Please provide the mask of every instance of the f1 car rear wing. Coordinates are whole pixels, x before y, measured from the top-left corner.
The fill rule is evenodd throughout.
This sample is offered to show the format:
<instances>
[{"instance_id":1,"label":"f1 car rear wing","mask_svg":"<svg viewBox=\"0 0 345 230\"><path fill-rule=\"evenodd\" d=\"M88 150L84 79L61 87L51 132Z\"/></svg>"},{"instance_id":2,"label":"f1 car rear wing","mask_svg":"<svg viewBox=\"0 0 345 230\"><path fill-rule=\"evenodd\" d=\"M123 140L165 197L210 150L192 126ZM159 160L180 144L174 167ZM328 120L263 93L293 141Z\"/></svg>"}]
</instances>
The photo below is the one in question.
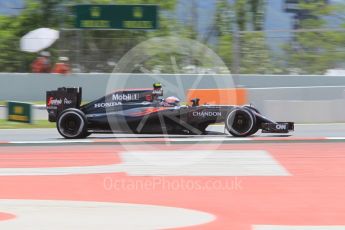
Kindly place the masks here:
<instances>
[{"instance_id":1,"label":"f1 car rear wing","mask_svg":"<svg viewBox=\"0 0 345 230\"><path fill-rule=\"evenodd\" d=\"M67 88L63 87L61 88L56 89L58 90L47 91L46 94L46 106L48 113L49 121L51 122L55 122L59 114L64 110L70 108L80 108L82 96L82 89L81 87L77 88Z\"/></svg>"}]
</instances>

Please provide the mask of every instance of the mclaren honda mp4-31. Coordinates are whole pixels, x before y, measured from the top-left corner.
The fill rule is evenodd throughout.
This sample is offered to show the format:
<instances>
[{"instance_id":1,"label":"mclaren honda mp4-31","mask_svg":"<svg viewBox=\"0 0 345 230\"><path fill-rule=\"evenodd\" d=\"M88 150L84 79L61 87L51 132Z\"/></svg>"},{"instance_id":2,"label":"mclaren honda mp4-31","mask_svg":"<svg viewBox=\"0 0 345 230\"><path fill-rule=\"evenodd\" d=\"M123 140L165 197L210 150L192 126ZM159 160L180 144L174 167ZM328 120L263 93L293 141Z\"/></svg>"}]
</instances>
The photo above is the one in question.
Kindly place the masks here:
<instances>
[{"instance_id":1,"label":"mclaren honda mp4-31","mask_svg":"<svg viewBox=\"0 0 345 230\"><path fill-rule=\"evenodd\" d=\"M55 90L47 92L46 104L50 122L56 122L58 132L64 137L69 139L84 138L88 137L91 133L114 133L161 134L192 134L196 135L207 134L206 129L209 125L217 123L224 123L227 132L233 136L238 137L244 137L254 135L259 129L264 133L287 133L294 130L294 122L276 122L263 116L256 108L247 105L243 106L231 105L199 105L199 98L193 99L191 105L180 105L179 100L175 97L163 98L163 90L161 85L156 83L149 89L122 90L111 93L87 104L81 105L82 92L82 88L59 88Z\"/></svg>"}]
</instances>

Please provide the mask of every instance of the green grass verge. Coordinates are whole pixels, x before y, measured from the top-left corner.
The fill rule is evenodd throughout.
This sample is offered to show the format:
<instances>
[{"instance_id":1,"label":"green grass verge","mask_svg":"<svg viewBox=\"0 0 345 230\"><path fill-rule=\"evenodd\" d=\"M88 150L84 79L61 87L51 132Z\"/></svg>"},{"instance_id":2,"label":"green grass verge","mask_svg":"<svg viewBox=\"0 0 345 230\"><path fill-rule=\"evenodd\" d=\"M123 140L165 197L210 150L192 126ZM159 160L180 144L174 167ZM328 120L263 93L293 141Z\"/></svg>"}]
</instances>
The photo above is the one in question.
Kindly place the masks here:
<instances>
[{"instance_id":1,"label":"green grass verge","mask_svg":"<svg viewBox=\"0 0 345 230\"><path fill-rule=\"evenodd\" d=\"M2 119L0 119L0 129L13 129L32 128L52 128L56 127L54 123L49 122L45 120L38 120L33 122L35 123L30 124L17 122L13 122Z\"/></svg>"}]
</instances>

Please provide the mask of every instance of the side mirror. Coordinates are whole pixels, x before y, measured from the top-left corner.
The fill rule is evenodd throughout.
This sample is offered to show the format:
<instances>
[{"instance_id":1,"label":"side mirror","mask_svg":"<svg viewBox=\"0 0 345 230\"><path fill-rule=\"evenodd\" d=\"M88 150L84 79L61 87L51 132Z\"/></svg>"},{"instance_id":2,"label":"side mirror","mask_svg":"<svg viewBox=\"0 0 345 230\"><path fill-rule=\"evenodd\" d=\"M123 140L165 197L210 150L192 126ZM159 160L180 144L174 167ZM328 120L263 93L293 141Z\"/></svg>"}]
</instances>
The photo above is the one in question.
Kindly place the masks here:
<instances>
[{"instance_id":1,"label":"side mirror","mask_svg":"<svg viewBox=\"0 0 345 230\"><path fill-rule=\"evenodd\" d=\"M193 107L198 106L199 106L200 99L199 98L195 98L191 100L192 104Z\"/></svg>"}]
</instances>

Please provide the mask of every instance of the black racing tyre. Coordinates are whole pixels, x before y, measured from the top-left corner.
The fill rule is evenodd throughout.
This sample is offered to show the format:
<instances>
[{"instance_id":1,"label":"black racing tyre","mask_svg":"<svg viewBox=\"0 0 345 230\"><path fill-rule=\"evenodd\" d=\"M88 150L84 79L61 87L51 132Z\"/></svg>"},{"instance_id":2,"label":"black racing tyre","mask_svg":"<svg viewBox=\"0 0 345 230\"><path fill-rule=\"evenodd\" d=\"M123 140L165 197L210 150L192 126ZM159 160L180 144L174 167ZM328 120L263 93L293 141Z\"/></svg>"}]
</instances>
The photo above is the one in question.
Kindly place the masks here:
<instances>
[{"instance_id":1,"label":"black racing tyre","mask_svg":"<svg viewBox=\"0 0 345 230\"><path fill-rule=\"evenodd\" d=\"M86 117L84 113L78 109L72 108L63 111L58 117L57 122L56 121L58 131L61 135L67 139L76 139L85 138L91 134L91 133L87 132L87 121Z\"/></svg>"},{"instance_id":2,"label":"black racing tyre","mask_svg":"<svg viewBox=\"0 0 345 230\"><path fill-rule=\"evenodd\" d=\"M252 106L248 105L245 105L241 108L243 108L256 112L257 114L261 114L259 110Z\"/></svg>"},{"instance_id":3,"label":"black racing tyre","mask_svg":"<svg viewBox=\"0 0 345 230\"><path fill-rule=\"evenodd\" d=\"M225 126L228 131L232 136L239 137L244 137L252 135L253 133L257 131L256 117L255 116L250 110L242 108L234 108L228 115L225 121Z\"/></svg>"},{"instance_id":4,"label":"black racing tyre","mask_svg":"<svg viewBox=\"0 0 345 230\"><path fill-rule=\"evenodd\" d=\"M259 110L254 107L249 105L244 105L246 106L241 107L251 111L253 111L257 114L261 114ZM256 133L256 131L257 133L259 129L259 125L257 121L254 127L249 135L252 135Z\"/></svg>"}]
</instances>

